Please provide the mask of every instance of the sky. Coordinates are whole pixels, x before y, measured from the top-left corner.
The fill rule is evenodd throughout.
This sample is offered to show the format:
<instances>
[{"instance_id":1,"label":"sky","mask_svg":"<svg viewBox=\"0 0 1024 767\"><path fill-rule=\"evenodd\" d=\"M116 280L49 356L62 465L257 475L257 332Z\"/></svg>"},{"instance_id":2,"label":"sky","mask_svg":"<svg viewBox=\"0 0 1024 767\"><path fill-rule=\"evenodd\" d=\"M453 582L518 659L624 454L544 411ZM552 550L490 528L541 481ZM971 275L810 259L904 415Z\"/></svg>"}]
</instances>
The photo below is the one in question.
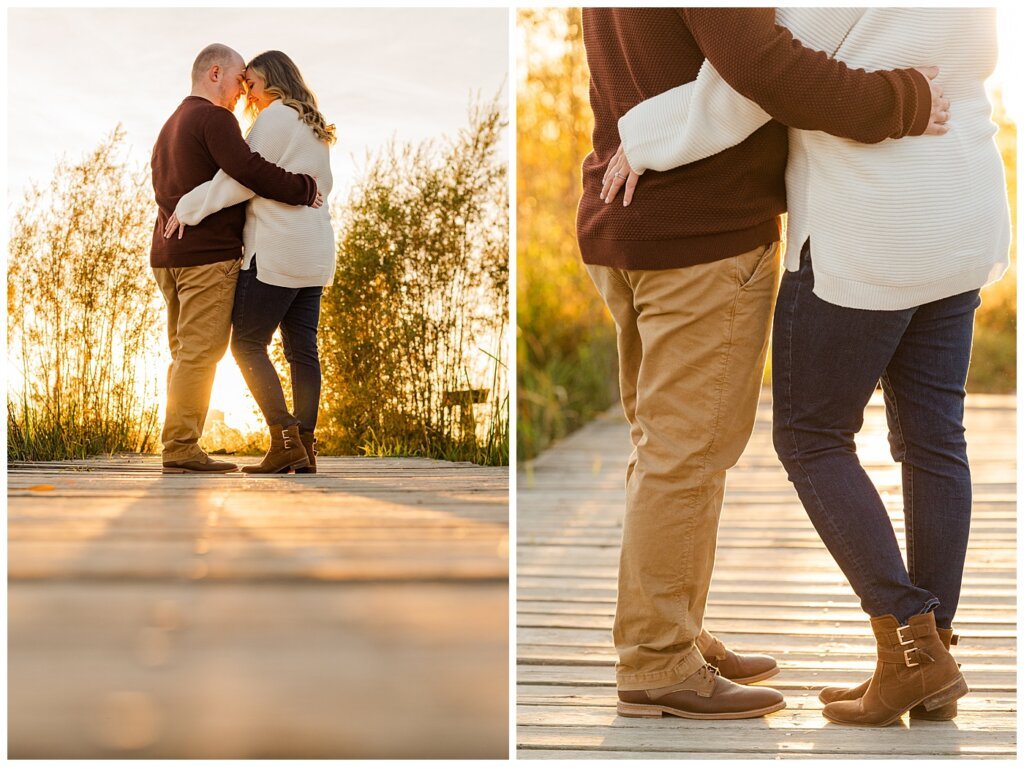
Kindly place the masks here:
<instances>
[{"instance_id":1,"label":"sky","mask_svg":"<svg viewBox=\"0 0 1024 767\"><path fill-rule=\"evenodd\" d=\"M211 41L227 44L248 60L263 50L281 49L294 60L318 98L322 113L337 126L338 142L332 150L333 200L344 202L367 156L393 139L410 143L454 133L466 124L471 99L508 95L508 10L504 9L122 9L8 10L8 211L15 209L33 180L45 186L62 155L75 162L95 147L120 123L126 128L129 160L148 167L151 149L162 125L190 90L190 70L196 54ZM210 408L222 410L227 424L249 432L263 427L236 365L228 353L219 365Z\"/></svg>"},{"instance_id":2,"label":"sky","mask_svg":"<svg viewBox=\"0 0 1024 767\"><path fill-rule=\"evenodd\" d=\"M318 98L323 114L337 125L339 140L331 155L336 197L343 200L368 150L378 149L392 138L411 142L453 132L464 124L472 95L488 98L506 93L508 74L508 15L505 9L173 9L17 9L8 11L8 193L15 204L30 180L47 182L60 155L76 160L95 146L121 122L125 126L132 158L146 164L160 127L190 90L190 69L197 52L211 41L233 46L246 60L267 49L284 50L296 63Z\"/></svg>"}]
</instances>

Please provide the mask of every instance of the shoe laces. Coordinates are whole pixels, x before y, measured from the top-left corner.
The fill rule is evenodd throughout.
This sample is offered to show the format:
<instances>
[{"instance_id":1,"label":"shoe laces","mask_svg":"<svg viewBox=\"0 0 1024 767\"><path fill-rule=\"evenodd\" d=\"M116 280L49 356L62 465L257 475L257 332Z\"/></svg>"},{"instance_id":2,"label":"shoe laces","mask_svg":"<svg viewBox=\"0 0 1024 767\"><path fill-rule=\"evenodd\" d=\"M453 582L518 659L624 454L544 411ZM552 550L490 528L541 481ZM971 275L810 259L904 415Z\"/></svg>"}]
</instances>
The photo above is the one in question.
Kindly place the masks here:
<instances>
[{"instance_id":1,"label":"shoe laces","mask_svg":"<svg viewBox=\"0 0 1024 767\"><path fill-rule=\"evenodd\" d=\"M712 678L716 676L721 676L720 672L718 668L712 664L706 662L702 669L706 675L710 675Z\"/></svg>"}]
</instances>

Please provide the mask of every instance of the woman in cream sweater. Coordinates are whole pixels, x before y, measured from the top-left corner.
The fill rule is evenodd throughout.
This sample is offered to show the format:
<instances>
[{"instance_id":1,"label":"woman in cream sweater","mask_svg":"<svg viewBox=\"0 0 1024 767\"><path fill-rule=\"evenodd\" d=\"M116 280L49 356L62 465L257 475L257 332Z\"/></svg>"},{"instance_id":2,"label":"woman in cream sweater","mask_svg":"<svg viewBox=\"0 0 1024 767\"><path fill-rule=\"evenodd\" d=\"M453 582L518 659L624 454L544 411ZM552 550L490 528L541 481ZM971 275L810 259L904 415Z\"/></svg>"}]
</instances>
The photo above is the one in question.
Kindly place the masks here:
<instances>
[{"instance_id":1,"label":"woman in cream sweater","mask_svg":"<svg viewBox=\"0 0 1024 767\"><path fill-rule=\"evenodd\" d=\"M271 448L260 464L241 468L250 473L316 472L315 430L321 389L321 372L316 341L322 288L331 283L335 267L335 240L327 205L319 208L291 206L260 197L220 170L212 180L193 189L181 199L167 228L168 236L184 225L195 225L205 217L228 206L248 201L243 237L244 256L234 298L231 349L243 375L271 430ZM245 68L249 116L254 118L246 142L266 159L290 171L314 176L325 199L333 187L328 148L335 142L335 128L326 121L295 63L281 51L268 51L255 57ZM279 327L282 335L285 356L290 366L295 412L289 412L280 380L266 350Z\"/></svg>"},{"instance_id":2,"label":"woman in cream sweater","mask_svg":"<svg viewBox=\"0 0 1024 767\"><path fill-rule=\"evenodd\" d=\"M818 48L856 68L879 69L939 64L939 82L951 103L945 132L866 145L814 131L790 130L786 181L789 216L786 267L775 312L773 342L774 437L776 449L813 524L860 598L877 640L878 661L873 678L854 688L826 688L821 694L826 718L844 724L876 726L894 723L907 709L915 719L950 719L956 716L956 699L968 690L948 653L960 591L971 517L971 482L963 424L965 388L980 287L999 278L1007 268L1010 230L1004 175L984 83L996 64L995 12L991 9L873 8L785 8L776 17L806 46ZM757 105L734 92L706 61L697 80L644 101L619 120L622 148L609 165L602 197L610 203L624 181L630 191L645 170L665 170L709 156L738 143L772 118ZM861 428L865 408L879 381L884 392L893 458L902 464L907 556L905 564L882 500L858 460L853 436Z\"/></svg>"}]
</instances>

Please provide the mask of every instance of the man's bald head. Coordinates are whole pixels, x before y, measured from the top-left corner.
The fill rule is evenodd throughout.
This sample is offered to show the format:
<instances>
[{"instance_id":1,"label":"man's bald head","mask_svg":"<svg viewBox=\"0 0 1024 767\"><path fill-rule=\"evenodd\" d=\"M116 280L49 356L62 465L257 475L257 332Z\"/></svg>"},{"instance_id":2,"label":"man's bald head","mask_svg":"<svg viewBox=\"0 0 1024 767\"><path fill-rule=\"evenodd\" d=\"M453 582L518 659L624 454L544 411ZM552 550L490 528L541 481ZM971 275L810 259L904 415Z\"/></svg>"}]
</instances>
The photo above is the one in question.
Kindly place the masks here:
<instances>
[{"instance_id":1,"label":"man's bald head","mask_svg":"<svg viewBox=\"0 0 1024 767\"><path fill-rule=\"evenodd\" d=\"M212 44L203 49L196 58L192 70L192 90L191 95L206 98L211 102L232 111L243 91L245 62L236 51L222 44Z\"/></svg>"},{"instance_id":2,"label":"man's bald head","mask_svg":"<svg viewBox=\"0 0 1024 767\"><path fill-rule=\"evenodd\" d=\"M218 64L223 70L241 65L244 69L244 61L238 53L226 45L215 43L204 48L197 56L192 67L191 78L193 87L199 84L203 79L207 77L212 67Z\"/></svg>"}]
</instances>

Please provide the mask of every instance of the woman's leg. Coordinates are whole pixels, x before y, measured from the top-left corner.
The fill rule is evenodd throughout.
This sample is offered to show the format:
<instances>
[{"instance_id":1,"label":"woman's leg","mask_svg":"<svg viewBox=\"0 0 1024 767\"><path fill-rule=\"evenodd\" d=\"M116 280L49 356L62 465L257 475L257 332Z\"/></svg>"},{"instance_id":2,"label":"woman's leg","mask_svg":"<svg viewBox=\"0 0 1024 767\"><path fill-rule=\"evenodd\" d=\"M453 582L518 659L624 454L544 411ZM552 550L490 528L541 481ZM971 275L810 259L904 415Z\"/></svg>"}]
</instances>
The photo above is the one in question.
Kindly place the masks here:
<instances>
[{"instance_id":1,"label":"woman's leg","mask_svg":"<svg viewBox=\"0 0 1024 767\"><path fill-rule=\"evenodd\" d=\"M903 625L913 615L933 609L937 601L934 594L911 583L884 503L857 458L854 437L863 424L863 412L913 315L913 310L893 312L863 311L831 305L813 295L813 276L809 247L805 245L800 271L785 273L777 302L773 343L774 444L816 530L859 596L865 612L874 618L892 613Z\"/></svg>"},{"instance_id":2,"label":"woman's leg","mask_svg":"<svg viewBox=\"0 0 1024 767\"><path fill-rule=\"evenodd\" d=\"M902 464L907 547L907 567L912 583L940 599L935 614L937 627L949 629L958 604L971 517L972 489L963 424L965 387L969 363L975 311L980 302L977 290L918 307L883 378L893 458Z\"/></svg>"},{"instance_id":3,"label":"woman's leg","mask_svg":"<svg viewBox=\"0 0 1024 767\"><path fill-rule=\"evenodd\" d=\"M317 335L322 287L300 288L282 320L281 329L285 356L290 365L295 415L302 432L313 432L316 427L321 388L321 370L318 353Z\"/></svg>"},{"instance_id":4,"label":"woman's leg","mask_svg":"<svg viewBox=\"0 0 1024 767\"><path fill-rule=\"evenodd\" d=\"M267 350L275 331L287 312L297 290L268 285L259 281L254 260L252 268L240 272L232 315L231 350L246 382L269 426L290 427L299 420L289 413L280 381Z\"/></svg>"}]
</instances>

